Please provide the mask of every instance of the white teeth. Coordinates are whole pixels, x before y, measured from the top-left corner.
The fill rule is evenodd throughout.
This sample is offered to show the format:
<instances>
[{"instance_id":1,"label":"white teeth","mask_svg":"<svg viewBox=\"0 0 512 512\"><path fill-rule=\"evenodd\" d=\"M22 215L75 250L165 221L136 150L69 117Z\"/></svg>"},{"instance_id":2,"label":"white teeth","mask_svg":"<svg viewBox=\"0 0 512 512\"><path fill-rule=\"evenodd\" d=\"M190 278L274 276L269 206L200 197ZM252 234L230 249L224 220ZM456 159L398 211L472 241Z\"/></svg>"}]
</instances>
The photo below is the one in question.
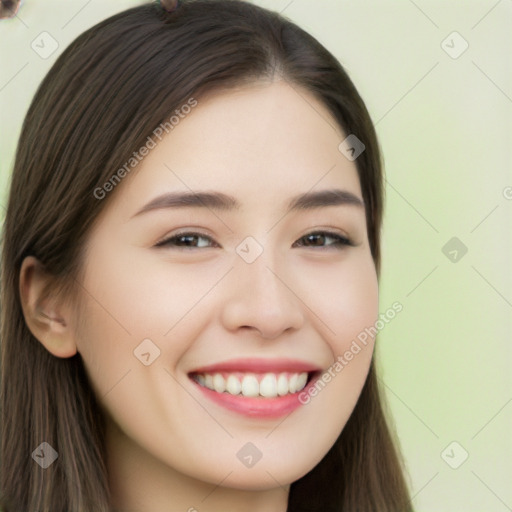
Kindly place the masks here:
<instances>
[{"instance_id":1,"label":"white teeth","mask_svg":"<svg viewBox=\"0 0 512 512\"><path fill-rule=\"evenodd\" d=\"M224 392L226 388L226 383L222 375L218 373L213 375L213 384L214 390L220 393L220 392Z\"/></svg>"},{"instance_id":2,"label":"white teeth","mask_svg":"<svg viewBox=\"0 0 512 512\"><path fill-rule=\"evenodd\" d=\"M302 390L305 386L307 382L308 374L306 373L300 373L298 377L296 391Z\"/></svg>"},{"instance_id":3,"label":"white teeth","mask_svg":"<svg viewBox=\"0 0 512 512\"><path fill-rule=\"evenodd\" d=\"M212 390L214 389L213 384L213 376L209 374L207 374L206 376L205 374L205 379L204 386Z\"/></svg>"},{"instance_id":4,"label":"white teeth","mask_svg":"<svg viewBox=\"0 0 512 512\"><path fill-rule=\"evenodd\" d=\"M289 393L289 389L288 380L286 374L280 374L277 380L277 391L279 396L283 396Z\"/></svg>"},{"instance_id":5,"label":"white teeth","mask_svg":"<svg viewBox=\"0 0 512 512\"><path fill-rule=\"evenodd\" d=\"M257 378L253 375L245 375L241 383L242 387L242 394L247 397L255 397L259 395L259 384Z\"/></svg>"},{"instance_id":6,"label":"white teeth","mask_svg":"<svg viewBox=\"0 0 512 512\"><path fill-rule=\"evenodd\" d=\"M297 386L298 376L297 374L293 374L290 379L289 382L289 387L290 393L293 393L297 391Z\"/></svg>"},{"instance_id":7,"label":"white teeth","mask_svg":"<svg viewBox=\"0 0 512 512\"><path fill-rule=\"evenodd\" d=\"M196 374L195 379L200 385L214 391L221 393L226 392L232 395L242 395L248 397L255 397L260 396L270 398L276 397L298 392L304 388L307 382L308 376L307 372L289 374L281 373L277 375L273 373L266 373L260 380L253 374L246 374L241 378L234 374L228 374L226 379L221 373L209 374Z\"/></svg>"},{"instance_id":8,"label":"white teeth","mask_svg":"<svg viewBox=\"0 0 512 512\"><path fill-rule=\"evenodd\" d=\"M262 396L267 397L277 397L277 380L275 374L268 373L264 376L259 385L259 392Z\"/></svg>"},{"instance_id":9,"label":"white teeth","mask_svg":"<svg viewBox=\"0 0 512 512\"><path fill-rule=\"evenodd\" d=\"M237 377L233 375L229 375L226 384L226 390L229 394L236 395L240 394L242 389L241 383Z\"/></svg>"}]
</instances>

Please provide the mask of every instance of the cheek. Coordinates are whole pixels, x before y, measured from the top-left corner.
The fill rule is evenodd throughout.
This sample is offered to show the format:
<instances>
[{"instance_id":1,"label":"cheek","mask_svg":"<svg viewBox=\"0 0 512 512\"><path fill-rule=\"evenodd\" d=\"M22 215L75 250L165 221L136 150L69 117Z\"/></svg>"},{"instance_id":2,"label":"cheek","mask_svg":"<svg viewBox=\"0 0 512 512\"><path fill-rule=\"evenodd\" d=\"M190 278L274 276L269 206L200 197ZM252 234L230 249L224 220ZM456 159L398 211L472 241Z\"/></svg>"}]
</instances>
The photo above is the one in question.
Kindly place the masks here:
<instances>
[{"instance_id":1,"label":"cheek","mask_svg":"<svg viewBox=\"0 0 512 512\"><path fill-rule=\"evenodd\" d=\"M353 341L368 327L374 325L378 317L379 298L378 287L378 281L373 261L370 255L362 251L353 251L338 262L321 263L311 262L307 269L302 269L298 275L302 275L297 284L302 299L314 314L311 318L317 318L316 324L329 342L333 358L345 352Z\"/></svg>"},{"instance_id":2,"label":"cheek","mask_svg":"<svg viewBox=\"0 0 512 512\"><path fill-rule=\"evenodd\" d=\"M323 425L326 447L333 443L343 428L357 401L367 376L374 349L374 338L368 334L369 328L374 326L378 318L379 300L378 281L373 261L370 255L354 253L336 268L324 269L317 267L309 277L308 282L317 284L310 294L310 300L316 297L313 308L318 312L325 336L331 350L331 364L318 380L316 386L300 396L302 402L313 416L323 418Z\"/></svg>"},{"instance_id":3,"label":"cheek","mask_svg":"<svg viewBox=\"0 0 512 512\"><path fill-rule=\"evenodd\" d=\"M374 325L378 317L379 300L378 287L378 283L373 261L365 263L361 262L356 269L349 273L340 285L340 299L338 302L338 315L340 318L338 325L339 332L343 334L340 339L340 343L335 344L339 353L348 349L347 342L351 342L356 339L361 339L361 336L367 328ZM333 310L333 315L337 314Z\"/></svg>"},{"instance_id":4,"label":"cheek","mask_svg":"<svg viewBox=\"0 0 512 512\"><path fill-rule=\"evenodd\" d=\"M184 255L180 261L174 261L162 251L157 257L149 257L142 251L134 251L131 257L127 257L113 265L109 261L94 271L94 281L99 294L115 309L118 320L132 333L144 336L151 334L157 336L164 336L185 318L194 315L196 306L230 268L230 261L215 263L186 263L187 259Z\"/></svg>"},{"instance_id":5,"label":"cheek","mask_svg":"<svg viewBox=\"0 0 512 512\"><path fill-rule=\"evenodd\" d=\"M84 308L81 312L84 327L77 337L78 348L100 397L129 372L131 381L142 370L149 369L143 363L143 354L150 353L151 367L161 366L173 369L194 340L195 334L201 327L198 321L198 313L201 309L201 301L225 272L225 267L215 270L210 267L194 265L181 265L177 271L166 259L137 259L137 252L114 258L108 257L109 250L97 250L89 265L83 285L85 292Z\"/></svg>"}]
</instances>

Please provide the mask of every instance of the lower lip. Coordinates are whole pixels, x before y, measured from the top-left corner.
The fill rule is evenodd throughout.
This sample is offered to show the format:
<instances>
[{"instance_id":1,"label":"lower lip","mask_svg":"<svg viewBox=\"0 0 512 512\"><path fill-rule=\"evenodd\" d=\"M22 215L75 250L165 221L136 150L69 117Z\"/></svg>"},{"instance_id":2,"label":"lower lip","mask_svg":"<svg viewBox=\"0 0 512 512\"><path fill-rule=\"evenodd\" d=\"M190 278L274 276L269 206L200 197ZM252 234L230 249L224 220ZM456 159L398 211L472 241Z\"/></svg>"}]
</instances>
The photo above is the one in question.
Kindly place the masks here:
<instances>
[{"instance_id":1,"label":"lower lip","mask_svg":"<svg viewBox=\"0 0 512 512\"><path fill-rule=\"evenodd\" d=\"M190 379L198 387L205 396L217 404L222 406L227 409L249 417L258 418L277 418L291 413L303 404L299 400L299 394L308 392L308 388L312 387L319 376L315 374L303 389L298 392L280 397L267 398L263 397L246 397L242 395L232 395L226 392L221 393L214 391L202 386L194 380Z\"/></svg>"}]
</instances>

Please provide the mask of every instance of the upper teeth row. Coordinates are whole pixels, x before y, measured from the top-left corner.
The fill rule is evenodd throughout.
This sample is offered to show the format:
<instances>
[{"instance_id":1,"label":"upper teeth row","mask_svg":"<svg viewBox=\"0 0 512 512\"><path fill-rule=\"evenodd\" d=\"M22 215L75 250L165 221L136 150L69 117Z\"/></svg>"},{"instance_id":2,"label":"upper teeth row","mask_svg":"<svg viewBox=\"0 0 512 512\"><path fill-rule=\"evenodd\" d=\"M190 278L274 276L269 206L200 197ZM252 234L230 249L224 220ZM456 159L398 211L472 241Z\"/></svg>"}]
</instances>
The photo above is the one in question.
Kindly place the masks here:
<instances>
[{"instance_id":1,"label":"upper teeth row","mask_svg":"<svg viewBox=\"0 0 512 512\"><path fill-rule=\"evenodd\" d=\"M277 375L273 373L266 373L259 382L255 374L247 374L240 378L236 375L232 374L228 374L225 378L221 373L209 374L199 374L195 375L195 380L202 386L220 393L226 392L232 395L237 395L241 394L247 397L254 397L258 396L269 397L283 396L289 393L294 393L303 389L307 382L308 372L290 374L282 373Z\"/></svg>"}]
</instances>

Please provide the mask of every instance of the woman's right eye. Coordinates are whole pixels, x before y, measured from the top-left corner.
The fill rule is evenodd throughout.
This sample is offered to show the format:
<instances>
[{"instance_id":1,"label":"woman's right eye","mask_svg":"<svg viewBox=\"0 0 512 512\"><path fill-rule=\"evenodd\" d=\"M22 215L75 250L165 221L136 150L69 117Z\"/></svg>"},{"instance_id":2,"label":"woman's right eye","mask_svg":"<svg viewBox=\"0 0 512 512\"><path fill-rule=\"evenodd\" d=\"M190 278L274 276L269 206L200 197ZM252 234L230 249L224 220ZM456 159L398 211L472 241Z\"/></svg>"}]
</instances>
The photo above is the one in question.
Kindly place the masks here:
<instances>
[{"instance_id":1,"label":"woman's right eye","mask_svg":"<svg viewBox=\"0 0 512 512\"><path fill-rule=\"evenodd\" d=\"M177 234L167 238L159 242L154 246L159 247L168 247L191 248L201 248L208 247L208 244L195 243L199 239L214 241L208 236L200 233L190 232L185 232L183 233Z\"/></svg>"}]
</instances>

